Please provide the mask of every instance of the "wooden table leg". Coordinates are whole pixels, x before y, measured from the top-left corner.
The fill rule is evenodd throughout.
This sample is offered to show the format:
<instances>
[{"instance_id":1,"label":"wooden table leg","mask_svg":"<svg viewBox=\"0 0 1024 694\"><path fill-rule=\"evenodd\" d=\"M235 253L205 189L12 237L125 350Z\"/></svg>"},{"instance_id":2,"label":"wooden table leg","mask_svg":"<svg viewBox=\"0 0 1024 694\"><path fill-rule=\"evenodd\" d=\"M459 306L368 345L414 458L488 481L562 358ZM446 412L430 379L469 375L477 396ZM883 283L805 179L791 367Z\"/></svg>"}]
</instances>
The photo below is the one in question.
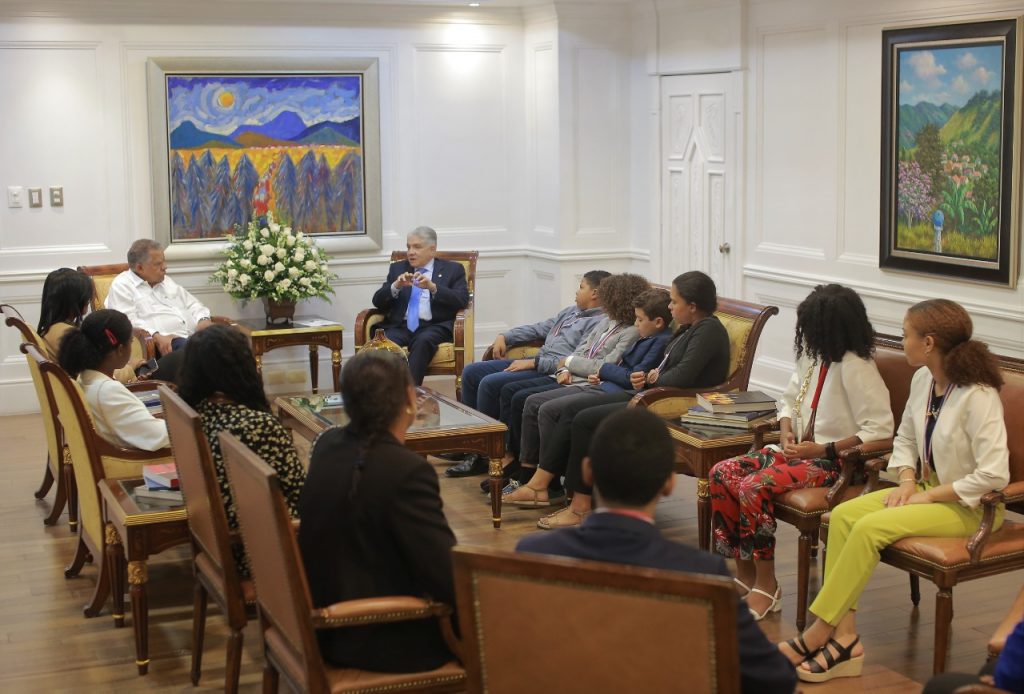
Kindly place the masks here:
<instances>
[{"instance_id":1,"label":"wooden table leg","mask_svg":"<svg viewBox=\"0 0 1024 694\"><path fill-rule=\"evenodd\" d=\"M341 349L332 349L331 352L332 371L334 392L340 392L340 378L342 358Z\"/></svg>"},{"instance_id":2,"label":"wooden table leg","mask_svg":"<svg viewBox=\"0 0 1024 694\"><path fill-rule=\"evenodd\" d=\"M709 551L710 545L711 507L709 489L709 480L705 477L697 477L698 534L699 546L702 550Z\"/></svg>"},{"instance_id":3,"label":"wooden table leg","mask_svg":"<svg viewBox=\"0 0 1024 694\"><path fill-rule=\"evenodd\" d=\"M309 358L312 393L318 393L318 346L312 343L309 347Z\"/></svg>"},{"instance_id":4,"label":"wooden table leg","mask_svg":"<svg viewBox=\"0 0 1024 694\"><path fill-rule=\"evenodd\" d=\"M262 353L255 353L254 349L254 359L258 375L262 378Z\"/></svg>"},{"instance_id":5,"label":"wooden table leg","mask_svg":"<svg viewBox=\"0 0 1024 694\"><path fill-rule=\"evenodd\" d=\"M147 585L148 577L146 561L128 561L128 581L130 585L134 632L136 645L136 659L139 675L147 675L149 662L148 651L148 606Z\"/></svg>"},{"instance_id":6,"label":"wooden table leg","mask_svg":"<svg viewBox=\"0 0 1024 694\"><path fill-rule=\"evenodd\" d=\"M489 480L492 511L493 528L501 528L501 512L502 500L501 496L502 488L502 458L491 458L489 461Z\"/></svg>"},{"instance_id":7,"label":"wooden table leg","mask_svg":"<svg viewBox=\"0 0 1024 694\"><path fill-rule=\"evenodd\" d=\"M115 627L122 628L125 624L124 618L125 614L124 595L124 554L121 539L112 523L107 523L105 527L106 538L105 559L110 577L112 604L112 611Z\"/></svg>"}]
</instances>

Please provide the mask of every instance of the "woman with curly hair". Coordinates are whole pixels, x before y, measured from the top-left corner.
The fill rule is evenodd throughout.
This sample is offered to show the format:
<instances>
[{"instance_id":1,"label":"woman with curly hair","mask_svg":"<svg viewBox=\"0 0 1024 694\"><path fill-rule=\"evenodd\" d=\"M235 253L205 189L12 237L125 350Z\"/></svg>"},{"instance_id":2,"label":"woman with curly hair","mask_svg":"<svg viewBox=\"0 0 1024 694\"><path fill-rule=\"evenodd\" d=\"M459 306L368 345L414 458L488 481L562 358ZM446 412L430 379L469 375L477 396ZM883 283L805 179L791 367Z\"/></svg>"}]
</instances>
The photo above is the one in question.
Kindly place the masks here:
<instances>
[{"instance_id":1,"label":"woman with curly hair","mask_svg":"<svg viewBox=\"0 0 1024 694\"><path fill-rule=\"evenodd\" d=\"M737 583L756 621L781 610L781 590L774 572L775 529L774 500L777 495L796 489L830 486L838 479L842 465L836 454L843 449L892 436L894 425L886 387L872 358L874 331L860 297L853 290L837 284L819 285L798 307L795 341L796 367L779 404L780 446L770 445L757 452L716 463L710 473L713 548L718 554L737 560Z\"/></svg>"},{"instance_id":2,"label":"woman with curly hair","mask_svg":"<svg viewBox=\"0 0 1024 694\"><path fill-rule=\"evenodd\" d=\"M238 528L237 512L226 473L218 433L225 431L233 434L277 472L284 498L292 516L297 518L299 497L305 478L305 472L292 441L291 434L272 413L247 337L233 326L215 324L194 334L184 347L180 376L179 392L183 400L198 413L209 446L220 493L223 500L229 527L233 530ZM243 549L240 544L233 547L237 568L244 577L249 575Z\"/></svg>"},{"instance_id":3,"label":"woman with curly hair","mask_svg":"<svg viewBox=\"0 0 1024 694\"><path fill-rule=\"evenodd\" d=\"M635 324L635 300L640 294L650 288L647 279L634 274L624 273L605 278L597 288L598 299L605 312L605 317L595 325L572 354L559 361L555 374L511 383L503 387L500 394L502 419L508 426L508 450L518 457L523 436L523 424L529 398L536 408L553 399L575 394L580 391L572 385L587 385L589 376L598 373L603 364L616 364L640 336ZM528 478L534 469L522 469L520 473ZM533 428L528 436L533 436ZM533 424L536 419L534 410Z\"/></svg>"},{"instance_id":4,"label":"woman with curly hair","mask_svg":"<svg viewBox=\"0 0 1024 694\"><path fill-rule=\"evenodd\" d=\"M1009 483L1009 456L1003 409L998 390L1004 382L997 363L985 344L972 339L972 320L960 304L944 299L922 301L908 310L903 325L903 348L909 364L924 367L915 373L887 469L899 479L898 488L882 490L841 503L832 511L823 586L809 610L818 618L801 635L780 645L780 649L796 666L799 679L816 683L837 677L861 675L863 652L856 629L855 616L858 600L878 561L881 550L904 536L967 538L977 531L982 519L981 497ZM1005 511L1001 504L995 515L993 530L1000 529Z\"/></svg>"}]
</instances>

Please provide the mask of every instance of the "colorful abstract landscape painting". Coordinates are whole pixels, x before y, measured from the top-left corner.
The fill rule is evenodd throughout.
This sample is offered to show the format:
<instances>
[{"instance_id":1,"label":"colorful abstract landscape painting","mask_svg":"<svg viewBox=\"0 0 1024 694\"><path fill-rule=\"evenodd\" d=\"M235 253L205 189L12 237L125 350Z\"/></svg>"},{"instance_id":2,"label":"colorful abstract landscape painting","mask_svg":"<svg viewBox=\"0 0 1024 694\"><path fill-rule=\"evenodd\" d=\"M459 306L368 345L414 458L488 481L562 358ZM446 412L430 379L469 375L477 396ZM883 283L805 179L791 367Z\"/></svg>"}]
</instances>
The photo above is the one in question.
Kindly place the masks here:
<instances>
[{"instance_id":1,"label":"colorful abstract landscape painting","mask_svg":"<svg viewBox=\"0 0 1024 694\"><path fill-rule=\"evenodd\" d=\"M1004 44L976 42L957 46L906 47L898 50L898 78L896 226L896 249L929 252L946 256L984 260L997 260L999 247L1002 136L1004 131L1003 86Z\"/></svg>"},{"instance_id":2,"label":"colorful abstract landscape painting","mask_svg":"<svg viewBox=\"0 0 1024 694\"><path fill-rule=\"evenodd\" d=\"M251 218L272 212L277 221L310 234L364 232L364 197L362 76L358 74L326 75L166 75L171 232L171 240L215 239L233 233L236 225L243 225Z\"/></svg>"}]
</instances>

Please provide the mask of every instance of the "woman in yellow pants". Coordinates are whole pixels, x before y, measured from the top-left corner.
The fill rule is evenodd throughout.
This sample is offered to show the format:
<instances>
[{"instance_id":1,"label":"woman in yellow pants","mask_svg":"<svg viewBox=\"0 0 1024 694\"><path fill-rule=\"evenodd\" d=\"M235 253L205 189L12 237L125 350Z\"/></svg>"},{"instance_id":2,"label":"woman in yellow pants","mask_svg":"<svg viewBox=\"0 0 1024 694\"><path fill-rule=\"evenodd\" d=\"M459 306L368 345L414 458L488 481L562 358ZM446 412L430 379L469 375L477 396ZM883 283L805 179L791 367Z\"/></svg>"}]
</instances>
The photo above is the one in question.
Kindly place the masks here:
<instances>
[{"instance_id":1,"label":"woman in yellow pants","mask_svg":"<svg viewBox=\"0 0 1024 694\"><path fill-rule=\"evenodd\" d=\"M909 309L904 320L904 350L909 364L926 366L915 374L888 468L899 477L899 488L872 493L839 505L831 515L824 586L809 610L818 618L802 635L779 645L781 650L797 667L798 676L805 681L818 682L844 676L859 676L863 663L863 648L856 633L855 614L859 597L878 562L881 548L907 536L968 537L978 529L981 520L980 499L985 493L1003 488L1009 481L1008 453L1002 405L997 392L1003 381L996 362L984 344L972 339L972 320L961 306L946 299L922 301ZM1002 508L996 516L996 529L1003 523Z\"/></svg>"}]
</instances>

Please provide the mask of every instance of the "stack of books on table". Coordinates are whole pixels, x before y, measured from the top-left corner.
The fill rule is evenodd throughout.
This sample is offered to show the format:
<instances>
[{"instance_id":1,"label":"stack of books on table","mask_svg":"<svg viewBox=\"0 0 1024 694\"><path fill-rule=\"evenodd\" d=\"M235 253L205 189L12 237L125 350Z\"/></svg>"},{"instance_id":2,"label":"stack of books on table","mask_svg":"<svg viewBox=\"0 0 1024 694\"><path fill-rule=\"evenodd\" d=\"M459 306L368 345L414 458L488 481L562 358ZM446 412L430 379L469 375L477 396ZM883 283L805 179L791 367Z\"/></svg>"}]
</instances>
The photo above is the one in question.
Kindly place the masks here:
<instances>
[{"instance_id":1,"label":"stack of books on table","mask_svg":"<svg viewBox=\"0 0 1024 694\"><path fill-rule=\"evenodd\" d=\"M184 500L181 492L177 470L175 464L171 463L153 465L143 465L143 473L144 485L136 487L134 491L136 497L143 499L148 503L154 501L164 501L180 506Z\"/></svg>"},{"instance_id":2,"label":"stack of books on table","mask_svg":"<svg viewBox=\"0 0 1024 694\"><path fill-rule=\"evenodd\" d=\"M148 390L144 391L137 391L133 393L146 407L149 412L155 416L162 412L162 403L159 391L155 390Z\"/></svg>"},{"instance_id":3,"label":"stack of books on table","mask_svg":"<svg viewBox=\"0 0 1024 694\"><path fill-rule=\"evenodd\" d=\"M775 399L759 391L747 391L731 393L704 393L697 396L698 405L690 408L680 419L683 424L721 427L745 430L751 430L764 423L769 421L777 415Z\"/></svg>"}]
</instances>

